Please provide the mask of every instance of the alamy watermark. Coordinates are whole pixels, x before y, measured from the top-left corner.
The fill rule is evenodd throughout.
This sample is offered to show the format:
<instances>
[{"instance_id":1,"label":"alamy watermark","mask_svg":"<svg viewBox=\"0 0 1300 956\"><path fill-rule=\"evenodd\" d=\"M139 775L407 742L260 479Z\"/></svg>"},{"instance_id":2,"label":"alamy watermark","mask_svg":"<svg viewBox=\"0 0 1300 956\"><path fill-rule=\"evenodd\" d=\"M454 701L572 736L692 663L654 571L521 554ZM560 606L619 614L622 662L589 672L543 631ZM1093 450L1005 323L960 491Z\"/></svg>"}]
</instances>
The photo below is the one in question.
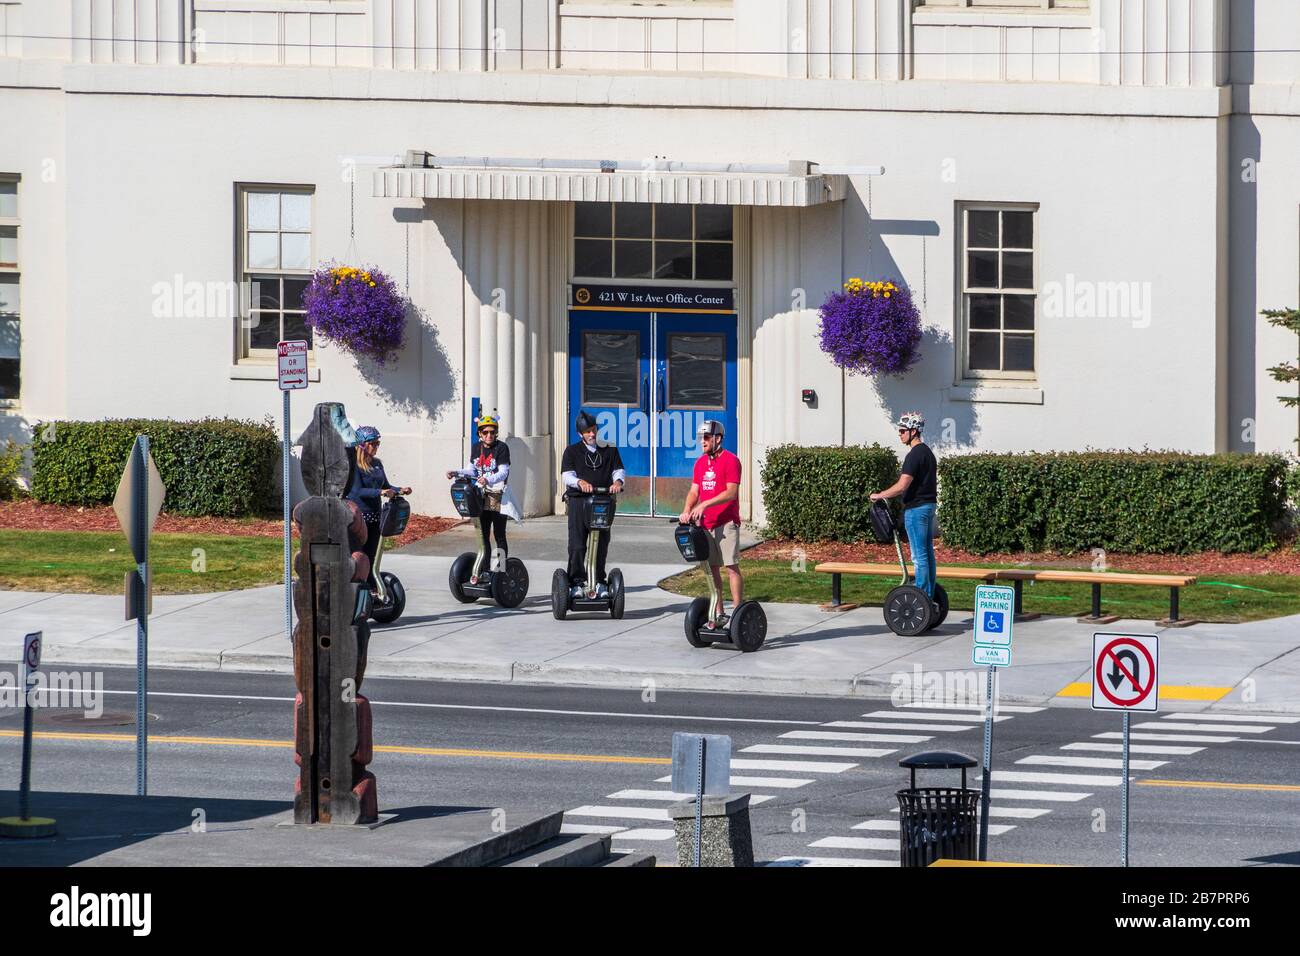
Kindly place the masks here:
<instances>
[{"instance_id":1,"label":"alamy watermark","mask_svg":"<svg viewBox=\"0 0 1300 956\"><path fill-rule=\"evenodd\" d=\"M103 716L103 672L51 671L36 671L27 692L27 698L33 708L54 708L81 709L85 717L92 719ZM21 683L21 676L11 671L0 670L0 711L22 708L24 701L24 693Z\"/></svg>"}]
</instances>

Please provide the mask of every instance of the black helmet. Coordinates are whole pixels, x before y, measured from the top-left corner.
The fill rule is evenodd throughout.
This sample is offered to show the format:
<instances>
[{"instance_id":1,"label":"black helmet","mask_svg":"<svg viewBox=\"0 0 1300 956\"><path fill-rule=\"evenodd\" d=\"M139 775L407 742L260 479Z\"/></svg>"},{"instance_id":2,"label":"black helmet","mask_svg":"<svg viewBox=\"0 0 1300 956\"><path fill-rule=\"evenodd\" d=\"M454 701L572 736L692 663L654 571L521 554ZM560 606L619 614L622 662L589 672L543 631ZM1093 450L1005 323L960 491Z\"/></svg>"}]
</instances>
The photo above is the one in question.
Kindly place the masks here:
<instances>
[{"instance_id":1,"label":"black helmet","mask_svg":"<svg viewBox=\"0 0 1300 956\"><path fill-rule=\"evenodd\" d=\"M575 429L580 435L586 431L599 427L596 420L591 414L581 409L575 420Z\"/></svg>"}]
</instances>

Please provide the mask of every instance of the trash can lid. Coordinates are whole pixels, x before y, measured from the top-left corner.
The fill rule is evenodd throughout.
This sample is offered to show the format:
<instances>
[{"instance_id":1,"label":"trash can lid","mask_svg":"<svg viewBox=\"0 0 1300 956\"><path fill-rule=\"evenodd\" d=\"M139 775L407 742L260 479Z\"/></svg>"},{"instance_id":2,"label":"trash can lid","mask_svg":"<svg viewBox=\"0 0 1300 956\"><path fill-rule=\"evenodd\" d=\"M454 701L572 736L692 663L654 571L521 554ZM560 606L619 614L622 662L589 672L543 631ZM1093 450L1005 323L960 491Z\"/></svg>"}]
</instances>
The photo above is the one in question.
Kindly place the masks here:
<instances>
[{"instance_id":1,"label":"trash can lid","mask_svg":"<svg viewBox=\"0 0 1300 956\"><path fill-rule=\"evenodd\" d=\"M978 761L968 756L956 752L946 751L921 752L899 760L899 766L908 769L964 769L978 766Z\"/></svg>"}]
</instances>

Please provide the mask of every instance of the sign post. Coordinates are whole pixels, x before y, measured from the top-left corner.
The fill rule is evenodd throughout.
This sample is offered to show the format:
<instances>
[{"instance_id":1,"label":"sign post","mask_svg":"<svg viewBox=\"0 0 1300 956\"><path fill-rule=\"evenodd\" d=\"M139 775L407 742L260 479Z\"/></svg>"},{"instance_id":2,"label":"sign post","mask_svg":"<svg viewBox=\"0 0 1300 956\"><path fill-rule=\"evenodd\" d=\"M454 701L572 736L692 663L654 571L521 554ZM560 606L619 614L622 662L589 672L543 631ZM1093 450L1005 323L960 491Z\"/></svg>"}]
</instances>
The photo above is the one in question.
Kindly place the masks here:
<instances>
[{"instance_id":1,"label":"sign post","mask_svg":"<svg viewBox=\"0 0 1300 956\"><path fill-rule=\"evenodd\" d=\"M286 637L292 641L292 601L290 479L291 440L290 435L290 391L308 388L308 376L307 359L309 346L305 340L279 341L277 348L278 359L277 372L278 385L282 395L283 436L282 441L282 479L284 560L284 613Z\"/></svg>"},{"instance_id":2,"label":"sign post","mask_svg":"<svg viewBox=\"0 0 1300 956\"><path fill-rule=\"evenodd\" d=\"M149 450L149 438L144 435L138 435L127 462L112 505L136 561L136 571L126 573L126 619L135 619L137 623L137 700L136 727L137 735L137 796L145 796L147 792L147 694L148 616L151 610L151 573L149 563L149 543L152 530L163 502L166 490Z\"/></svg>"},{"instance_id":3,"label":"sign post","mask_svg":"<svg viewBox=\"0 0 1300 956\"><path fill-rule=\"evenodd\" d=\"M987 665L984 743L982 768L979 861L986 861L990 810L992 738L996 699L995 668L1011 665L1011 650L1014 619L1014 589L1006 586L978 585L976 589L974 614L975 622L972 663Z\"/></svg>"},{"instance_id":4,"label":"sign post","mask_svg":"<svg viewBox=\"0 0 1300 956\"><path fill-rule=\"evenodd\" d=\"M1092 708L1097 710L1123 711L1121 822L1122 866L1129 867L1129 823L1130 714L1134 711L1153 712L1158 711L1158 637L1154 635L1124 635L1112 633L1094 633Z\"/></svg>"},{"instance_id":5,"label":"sign post","mask_svg":"<svg viewBox=\"0 0 1300 956\"><path fill-rule=\"evenodd\" d=\"M19 816L0 818L0 837L21 838L36 838L52 836L57 832L56 821L50 818L30 816L30 798L33 716L32 697L34 693L33 687L38 681L37 671L40 665L42 632L25 634L22 661L22 690L24 702L23 734L19 804Z\"/></svg>"}]
</instances>

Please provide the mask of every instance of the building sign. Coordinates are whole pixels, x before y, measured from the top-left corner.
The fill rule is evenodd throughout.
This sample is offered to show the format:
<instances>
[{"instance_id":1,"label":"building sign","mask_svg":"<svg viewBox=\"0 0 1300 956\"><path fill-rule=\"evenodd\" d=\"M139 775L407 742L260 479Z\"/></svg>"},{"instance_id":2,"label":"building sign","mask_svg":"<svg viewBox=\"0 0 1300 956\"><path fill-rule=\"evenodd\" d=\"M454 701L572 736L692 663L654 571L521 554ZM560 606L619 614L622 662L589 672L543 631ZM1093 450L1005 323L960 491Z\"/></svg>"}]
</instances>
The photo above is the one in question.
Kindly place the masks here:
<instances>
[{"instance_id":1,"label":"building sign","mask_svg":"<svg viewBox=\"0 0 1300 956\"><path fill-rule=\"evenodd\" d=\"M734 312L734 290L729 288L712 288L625 286L573 284L571 308L578 310L609 311L640 311L729 314Z\"/></svg>"}]
</instances>

